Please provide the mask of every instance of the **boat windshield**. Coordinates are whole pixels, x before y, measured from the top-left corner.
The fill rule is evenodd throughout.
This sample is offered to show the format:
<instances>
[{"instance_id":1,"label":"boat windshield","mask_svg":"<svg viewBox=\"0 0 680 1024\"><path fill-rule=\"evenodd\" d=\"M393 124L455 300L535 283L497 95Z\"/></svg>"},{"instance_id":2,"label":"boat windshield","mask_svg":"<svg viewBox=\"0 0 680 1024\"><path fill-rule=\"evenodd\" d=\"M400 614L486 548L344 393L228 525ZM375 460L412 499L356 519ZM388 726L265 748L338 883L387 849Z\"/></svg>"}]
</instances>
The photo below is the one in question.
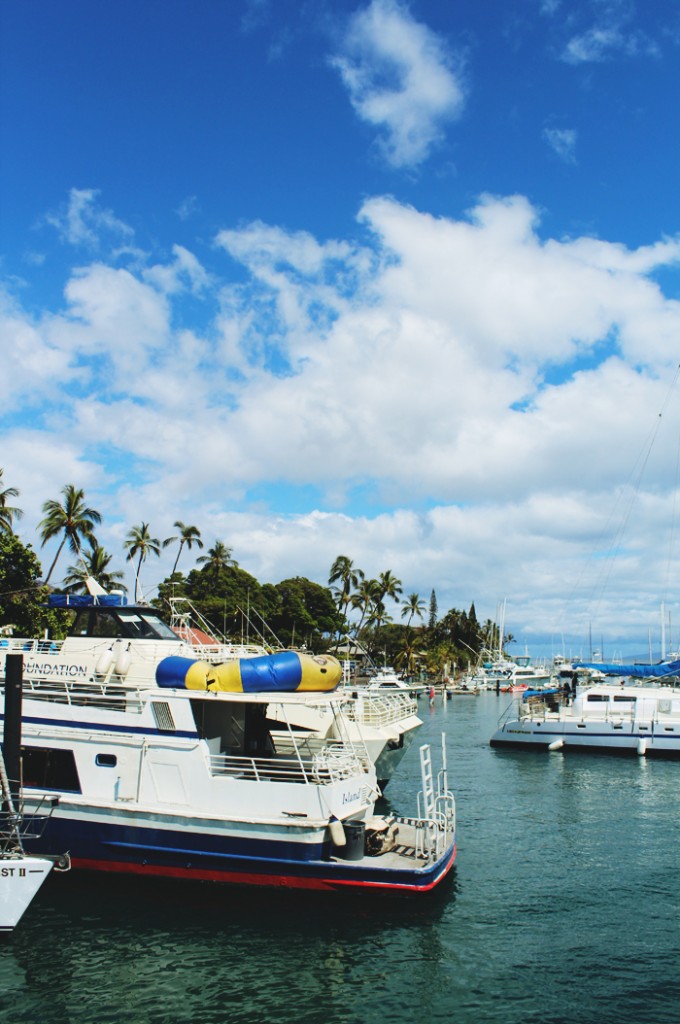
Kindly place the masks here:
<instances>
[{"instance_id":1,"label":"boat windshield","mask_svg":"<svg viewBox=\"0 0 680 1024\"><path fill-rule=\"evenodd\" d=\"M69 635L84 637L170 640L181 642L181 638L151 609L131 607L108 607L99 606L80 609L77 613Z\"/></svg>"}]
</instances>

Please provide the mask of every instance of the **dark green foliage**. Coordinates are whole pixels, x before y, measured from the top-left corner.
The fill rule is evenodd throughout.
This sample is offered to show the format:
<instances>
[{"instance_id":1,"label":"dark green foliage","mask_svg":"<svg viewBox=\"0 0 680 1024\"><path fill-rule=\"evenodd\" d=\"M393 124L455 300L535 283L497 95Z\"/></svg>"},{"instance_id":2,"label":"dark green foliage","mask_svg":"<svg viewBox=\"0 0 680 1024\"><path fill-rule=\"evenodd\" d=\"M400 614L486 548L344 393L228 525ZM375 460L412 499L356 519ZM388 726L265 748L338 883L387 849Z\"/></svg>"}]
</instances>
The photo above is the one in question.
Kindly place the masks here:
<instances>
[{"instance_id":1,"label":"dark green foliage","mask_svg":"<svg viewBox=\"0 0 680 1024\"><path fill-rule=\"evenodd\" d=\"M437 623L437 618L438 608L436 594L433 588L431 593L430 602L429 618L428 625L431 630L434 629Z\"/></svg>"},{"instance_id":2,"label":"dark green foliage","mask_svg":"<svg viewBox=\"0 0 680 1024\"><path fill-rule=\"evenodd\" d=\"M70 618L70 613L58 610L48 610L45 606L50 587L39 585L42 574L41 563L30 545L24 545L14 534L4 533L0 535L0 626L13 626L15 635L31 637L42 637L47 628L51 637L59 638L64 635Z\"/></svg>"}]
</instances>

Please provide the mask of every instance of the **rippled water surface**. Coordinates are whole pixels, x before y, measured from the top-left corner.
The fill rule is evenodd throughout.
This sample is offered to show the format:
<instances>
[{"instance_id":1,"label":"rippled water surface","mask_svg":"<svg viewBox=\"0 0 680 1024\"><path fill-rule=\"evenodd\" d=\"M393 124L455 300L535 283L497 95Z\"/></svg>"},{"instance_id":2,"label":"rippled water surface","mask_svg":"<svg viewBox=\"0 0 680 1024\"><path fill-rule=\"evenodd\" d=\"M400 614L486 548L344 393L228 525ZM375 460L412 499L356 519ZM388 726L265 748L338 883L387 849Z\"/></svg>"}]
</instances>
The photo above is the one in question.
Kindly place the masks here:
<instances>
[{"instance_id":1,"label":"rippled water surface","mask_svg":"<svg viewBox=\"0 0 680 1024\"><path fill-rule=\"evenodd\" d=\"M449 780L458 801L459 852L454 876L431 897L407 899L262 893L173 883L52 875L13 935L0 939L0 1024L72 1024L121 1022L350 1024L450 1021L457 1024L680 1023L680 938L678 882L680 763L591 756L494 751L487 744L506 698L487 694L421 706L421 742L430 742L438 765L441 731L448 736ZM388 791L390 804L403 813L413 813L419 783L418 744L413 745Z\"/></svg>"}]
</instances>

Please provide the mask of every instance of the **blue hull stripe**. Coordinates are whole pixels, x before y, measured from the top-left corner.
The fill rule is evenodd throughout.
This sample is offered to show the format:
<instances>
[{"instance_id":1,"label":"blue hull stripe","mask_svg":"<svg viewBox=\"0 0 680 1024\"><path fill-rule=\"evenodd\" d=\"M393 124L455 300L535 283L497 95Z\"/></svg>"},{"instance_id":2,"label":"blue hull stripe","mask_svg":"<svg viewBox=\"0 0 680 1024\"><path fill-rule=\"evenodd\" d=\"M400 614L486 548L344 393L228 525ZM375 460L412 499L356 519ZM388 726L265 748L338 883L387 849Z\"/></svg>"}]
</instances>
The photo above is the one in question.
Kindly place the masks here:
<instances>
[{"instance_id":1,"label":"blue hull stripe","mask_svg":"<svg viewBox=\"0 0 680 1024\"><path fill-rule=\"evenodd\" d=\"M126 726L106 723L106 724L99 723L59 720L52 718L42 718L23 715L22 722L43 726L47 725L55 728L78 729L90 732L94 731L104 733L138 734L144 736L180 737L194 740L198 738L197 731L182 730L170 731L141 726ZM0 721L4 721L4 715L0 714Z\"/></svg>"},{"instance_id":2,"label":"blue hull stripe","mask_svg":"<svg viewBox=\"0 0 680 1024\"><path fill-rule=\"evenodd\" d=\"M313 888L353 885L410 890L429 890L452 866L455 853L454 843L436 863L428 867L400 868L380 867L380 858L365 858L361 861L331 860L331 844L297 843L293 841L260 840L209 834L82 822L55 815L50 819L42 836L25 842L31 853L67 849L75 868L79 866L104 871L201 878L261 885L308 885Z\"/></svg>"}]
</instances>

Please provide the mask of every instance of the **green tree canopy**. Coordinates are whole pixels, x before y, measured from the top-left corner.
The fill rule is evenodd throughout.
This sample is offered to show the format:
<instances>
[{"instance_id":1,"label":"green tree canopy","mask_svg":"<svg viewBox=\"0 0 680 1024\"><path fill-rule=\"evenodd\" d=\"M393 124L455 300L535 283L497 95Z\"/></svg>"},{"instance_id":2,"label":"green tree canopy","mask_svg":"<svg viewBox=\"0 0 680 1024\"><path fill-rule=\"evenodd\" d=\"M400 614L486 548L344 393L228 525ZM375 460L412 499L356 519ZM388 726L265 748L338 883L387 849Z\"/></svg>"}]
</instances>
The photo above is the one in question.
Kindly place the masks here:
<instances>
[{"instance_id":1,"label":"green tree canopy","mask_svg":"<svg viewBox=\"0 0 680 1024\"><path fill-rule=\"evenodd\" d=\"M28 637L38 637L44 634L45 629L49 629L52 636L61 637L64 633L71 615L57 610L50 610L45 607L49 588L39 583L42 573L40 561L30 545L25 545L13 534L0 533L0 626L12 627L15 634Z\"/></svg>"},{"instance_id":2,"label":"green tree canopy","mask_svg":"<svg viewBox=\"0 0 680 1024\"><path fill-rule=\"evenodd\" d=\"M64 579L64 589L69 592L86 593L87 589L86 580L92 578L107 591L115 589L127 590L123 582L125 573L121 570L113 570L109 567L114 556L105 551L94 537L87 537L87 543L90 549L81 552L80 562L76 566L71 566L67 575Z\"/></svg>"}]
</instances>

